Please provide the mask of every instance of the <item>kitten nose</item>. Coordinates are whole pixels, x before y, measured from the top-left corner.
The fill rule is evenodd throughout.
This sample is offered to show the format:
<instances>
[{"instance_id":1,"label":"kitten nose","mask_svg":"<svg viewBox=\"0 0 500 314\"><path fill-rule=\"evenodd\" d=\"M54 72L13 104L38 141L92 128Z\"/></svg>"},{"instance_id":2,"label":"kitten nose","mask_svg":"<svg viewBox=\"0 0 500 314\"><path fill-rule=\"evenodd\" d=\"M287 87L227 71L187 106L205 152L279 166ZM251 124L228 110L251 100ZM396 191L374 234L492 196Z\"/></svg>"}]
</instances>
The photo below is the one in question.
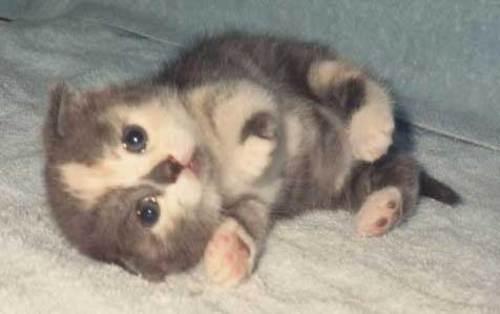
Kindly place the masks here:
<instances>
[{"instance_id":1,"label":"kitten nose","mask_svg":"<svg viewBox=\"0 0 500 314\"><path fill-rule=\"evenodd\" d=\"M150 173L147 177L159 183L175 183L177 180L180 174L183 170L186 167L171 155L168 156L168 157L157 165L155 167Z\"/></svg>"},{"instance_id":2,"label":"kitten nose","mask_svg":"<svg viewBox=\"0 0 500 314\"><path fill-rule=\"evenodd\" d=\"M164 168L163 170L166 176L170 179L169 182L175 182L180 174L184 168L184 165L182 164L176 159L171 155L170 154L164 162L165 163Z\"/></svg>"}]
</instances>

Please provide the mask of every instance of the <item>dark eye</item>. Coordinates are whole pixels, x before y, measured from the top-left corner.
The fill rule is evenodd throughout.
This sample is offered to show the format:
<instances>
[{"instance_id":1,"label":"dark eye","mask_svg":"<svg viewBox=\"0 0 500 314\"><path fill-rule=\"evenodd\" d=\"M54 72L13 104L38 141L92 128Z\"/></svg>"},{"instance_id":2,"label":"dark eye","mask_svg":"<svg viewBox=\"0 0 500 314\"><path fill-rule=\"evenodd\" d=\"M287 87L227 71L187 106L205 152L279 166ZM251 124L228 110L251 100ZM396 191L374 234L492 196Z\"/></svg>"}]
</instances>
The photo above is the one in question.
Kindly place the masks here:
<instances>
[{"instance_id":1,"label":"dark eye","mask_svg":"<svg viewBox=\"0 0 500 314\"><path fill-rule=\"evenodd\" d=\"M142 127L135 125L126 126L123 130L122 137L122 142L124 147L129 151L135 153L140 153L144 151L146 147L147 135L145 131Z\"/></svg>"},{"instance_id":2,"label":"dark eye","mask_svg":"<svg viewBox=\"0 0 500 314\"><path fill-rule=\"evenodd\" d=\"M143 225L149 227L155 224L159 218L160 212L160 208L155 198L153 197L146 197L138 202L136 214L140 221Z\"/></svg>"}]
</instances>

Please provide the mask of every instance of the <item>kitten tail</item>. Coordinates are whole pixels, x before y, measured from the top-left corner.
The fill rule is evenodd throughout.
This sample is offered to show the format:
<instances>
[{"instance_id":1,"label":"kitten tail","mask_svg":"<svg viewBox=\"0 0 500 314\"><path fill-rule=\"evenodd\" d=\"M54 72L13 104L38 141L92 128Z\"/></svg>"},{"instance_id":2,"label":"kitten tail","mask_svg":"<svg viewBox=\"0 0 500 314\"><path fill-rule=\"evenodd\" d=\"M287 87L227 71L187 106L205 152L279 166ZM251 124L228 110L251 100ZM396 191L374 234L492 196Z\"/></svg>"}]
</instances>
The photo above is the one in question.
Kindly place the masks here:
<instances>
[{"instance_id":1,"label":"kitten tail","mask_svg":"<svg viewBox=\"0 0 500 314\"><path fill-rule=\"evenodd\" d=\"M459 194L450 187L443 183L432 177L424 171L422 171L419 178L420 182L420 195L431 198L443 203L454 206L460 204L462 200Z\"/></svg>"}]
</instances>

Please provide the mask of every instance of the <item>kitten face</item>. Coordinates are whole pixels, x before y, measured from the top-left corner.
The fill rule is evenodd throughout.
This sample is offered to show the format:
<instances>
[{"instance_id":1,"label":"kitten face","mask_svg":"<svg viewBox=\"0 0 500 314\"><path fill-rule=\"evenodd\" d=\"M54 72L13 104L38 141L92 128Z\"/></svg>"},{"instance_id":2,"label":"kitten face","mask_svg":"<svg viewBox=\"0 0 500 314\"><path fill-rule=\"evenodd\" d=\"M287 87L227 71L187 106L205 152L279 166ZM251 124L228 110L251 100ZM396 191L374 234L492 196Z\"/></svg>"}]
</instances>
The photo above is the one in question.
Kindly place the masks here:
<instances>
[{"instance_id":1,"label":"kitten face","mask_svg":"<svg viewBox=\"0 0 500 314\"><path fill-rule=\"evenodd\" d=\"M218 198L211 180L211 159L207 151L198 141L197 129L186 112L175 92L162 90L161 95L149 88L117 88L83 94L72 93L62 84L53 91L49 117L45 131L47 156L46 177L49 198L57 220L68 238L84 252L96 258L119 263L134 272L138 272L151 279L161 279L165 274L192 266L199 258L213 226L217 220Z\"/></svg>"},{"instance_id":2,"label":"kitten face","mask_svg":"<svg viewBox=\"0 0 500 314\"><path fill-rule=\"evenodd\" d=\"M109 129L107 142L100 142L100 138L95 138L93 145L100 146L101 156L88 161L71 161L64 163L59 166L63 180L69 192L78 198L88 207L92 207L99 198L111 188L118 187L126 188L147 182L165 184L167 190L176 189L171 193L178 194L182 198L188 193L190 197L186 199L179 199L178 203L187 203L190 207L199 202L201 189L200 178L192 171L182 171L175 167L188 168L189 163L195 161L197 146L195 138L194 129L185 113L178 104L167 103L176 101L165 97L165 104L158 99L143 103L138 107L116 104L103 112L96 118L104 127ZM70 135L64 139L74 145L78 145L78 138L74 139Z\"/></svg>"},{"instance_id":3,"label":"kitten face","mask_svg":"<svg viewBox=\"0 0 500 314\"><path fill-rule=\"evenodd\" d=\"M199 261L209 238L221 219L220 215L222 203L254 190L261 189L262 198L272 201L278 191L280 181L274 173L280 173L285 159L276 157L283 155L284 145L279 144L283 129L275 99L267 90L249 82L222 82L179 92L168 88L127 85L78 94L61 85L52 92L51 108L45 131L45 142L47 158L46 181L49 199L54 215L65 235L84 253L98 259L119 264L152 280L159 280L169 273L186 269Z\"/></svg>"}]
</instances>

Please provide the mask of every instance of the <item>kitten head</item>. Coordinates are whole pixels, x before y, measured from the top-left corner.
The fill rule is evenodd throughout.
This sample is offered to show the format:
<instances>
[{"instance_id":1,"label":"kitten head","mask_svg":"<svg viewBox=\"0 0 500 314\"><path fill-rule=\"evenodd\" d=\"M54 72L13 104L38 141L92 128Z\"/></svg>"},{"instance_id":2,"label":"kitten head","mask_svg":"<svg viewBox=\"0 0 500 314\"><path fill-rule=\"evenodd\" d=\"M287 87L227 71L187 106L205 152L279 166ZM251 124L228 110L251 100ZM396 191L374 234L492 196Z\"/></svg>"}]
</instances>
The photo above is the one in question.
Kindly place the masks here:
<instances>
[{"instance_id":1,"label":"kitten head","mask_svg":"<svg viewBox=\"0 0 500 314\"><path fill-rule=\"evenodd\" d=\"M176 92L164 87L160 89L147 84L116 87L82 93L70 90L65 84L60 84L51 91L50 106L44 132L46 155L45 176L49 202L56 220L67 238L85 254L104 261L118 263L133 272L139 273L152 280L164 278L165 274L182 270L194 265L200 258L206 243L218 218L219 198L212 183L211 158L206 148L201 145L196 127L186 111Z\"/></svg>"}]
</instances>

